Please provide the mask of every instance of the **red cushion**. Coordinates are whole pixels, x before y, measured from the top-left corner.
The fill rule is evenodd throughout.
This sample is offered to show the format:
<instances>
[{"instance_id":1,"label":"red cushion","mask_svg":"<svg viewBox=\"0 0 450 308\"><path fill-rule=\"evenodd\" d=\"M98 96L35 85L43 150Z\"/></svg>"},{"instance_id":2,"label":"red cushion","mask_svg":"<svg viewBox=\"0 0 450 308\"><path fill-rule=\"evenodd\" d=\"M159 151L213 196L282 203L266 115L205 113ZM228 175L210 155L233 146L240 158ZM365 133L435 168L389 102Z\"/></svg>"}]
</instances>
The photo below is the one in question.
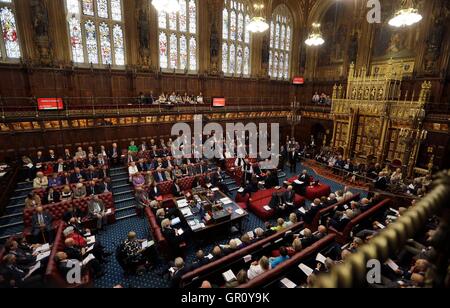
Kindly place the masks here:
<instances>
[{"instance_id":1,"label":"red cushion","mask_svg":"<svg viewBox=\"0 0 450 308\"><path fill-rule=\"evenodd\" d=\"M270 211L267 211L263 208L266 206L270 203L271 199L271 197L269 198L254 201L250 201L249 208L255 215L264 220L268 220L274 216L275 212L272 208Z\"/></svg>"},{"instance_id":2,"label":"red cushion","mask_svg":"<svg viewBox=\"0 0 450 308\"><path fill-rule=\"evenodd\" d=\"M310 186L306 188L306 193L305 197L309 200L313 200L317 198L320 198L324 196L329 196L331 192L331 187L327 185L324 184L320 184L316 186Z\"/></svg>"}]
</instances>

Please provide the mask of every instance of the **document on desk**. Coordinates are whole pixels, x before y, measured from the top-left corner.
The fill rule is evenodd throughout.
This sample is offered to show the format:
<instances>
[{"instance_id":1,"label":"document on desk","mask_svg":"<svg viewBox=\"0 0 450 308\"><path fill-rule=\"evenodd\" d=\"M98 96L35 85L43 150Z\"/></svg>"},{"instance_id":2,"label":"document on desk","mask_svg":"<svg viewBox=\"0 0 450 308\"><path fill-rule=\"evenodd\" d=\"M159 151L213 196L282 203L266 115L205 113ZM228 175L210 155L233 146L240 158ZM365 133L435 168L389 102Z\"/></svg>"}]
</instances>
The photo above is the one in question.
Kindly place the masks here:
<instances>
[{"instance_id":1,"label":"document on desk","mask_svg":"<svg viewBox=\"0 0 450 308\"><path fill-rule=\"evenodd\" d=\"M236 209L238 210L235 210L236 214L240 215L244 215L245 214L244 210L240 209Z\"/></svg>"}]
</instances>

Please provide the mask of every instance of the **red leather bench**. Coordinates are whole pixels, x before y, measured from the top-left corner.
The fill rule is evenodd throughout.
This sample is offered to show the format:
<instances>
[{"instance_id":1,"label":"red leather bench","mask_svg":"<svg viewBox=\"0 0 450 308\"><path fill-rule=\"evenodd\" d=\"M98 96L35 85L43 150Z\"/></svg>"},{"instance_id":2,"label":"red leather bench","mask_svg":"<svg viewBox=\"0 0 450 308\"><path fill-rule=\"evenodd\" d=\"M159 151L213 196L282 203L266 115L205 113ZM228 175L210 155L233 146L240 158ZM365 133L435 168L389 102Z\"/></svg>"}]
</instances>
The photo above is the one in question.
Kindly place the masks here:
<instances>
[{"instance_id":1,"label":"red leather bench","mask_svg":"<svg viewBox=\"0 0 450 308\"><path fill-rule=\"evenodd\" d=\"M274 216L276 212L272 209L268 211L263 208L269 205L273 195L276 192L285 192L285 189L276 190L275 187L271 189L258 191L252 195L249 201L249 209L256 215L260 218L264 220L268 220ZM303 206L305 202L304 198L297 194L295 196L294 206L299 207Z\"/></svg>"},{"instance_id":2,"label":"red leather bench","mask_svg":"<svg viewBox=\"0 0 450 308\"><path fill-rule=\"evenodd\" d=\"M152 234L153 239L155 242L159 251L165 258L169 258L170 254L171 256L170 248L168 244L166 239L162 233L161 227L158 223L155 215L151 209L147 207L145 209L145 214L149 223L149 227Z\"/></svg>"},{"instance_id":3,"label":"red leather bench","mask_svg":"<svg viewBox=\"0 0 450 308\"><path fill-rule=\"evenodd\" d=\"M351 240L353 228L362 222L370 218L379 212L391 206L392 204L392 199L386 199L378 204L372 207L367 211L359 215L351 220L346 226L343 231L338 231L332 227L329 228L330 232L335 233L337 236L336 240L338 243L343 245L347 243Z\"/></svg>"},{"instance_id":4,"label":"red leather bench","mask_svg":"<svg viewBox=\"0 0 450 308\"><path fill-rule=\"evenodd\" d=\"M353 201L356 201L360 199L360 194L355 194L357 195L354 195L350 198L344 200L321 210L317 213L310 224L306 224L306 228L316 232L321 222L322 217L327 214L331 213L336 206L340 206L343 205L348 204Z\"/></svg>"},{"instance_id":5,"label":"red leather bench","mask_svg":"<svg viewBox=\"0 0 450 308\"><path fill-rule=\"evenodd\" d=\"M267 246L273 243L279 239L284 237L286 233L290 232L294 232L297 230L302 229L303 225L303 221L294 225L287 229L260 240L250 245L235 252L225 256L219 259L209 263L184 275L181 281L181 286L184 286L201 277L211 272L219 270L228 264L245 257L245 256L250 255L260 248Z\"/></svg>"},{"instance_id":6,"label":"red leather bench","mask_svg":"<svg viewBox=\"0 0 450 308\"><path fill-rule=\"evenodd\" d=\"M245 284L239 286L238 288L248 289L262 287L267 284L277 279L280 279L283 274L300 263L307 258L311 256L314 256L327 246L334 242L336 235L334 234L330 234L325 237L317 242L298 253L294 256L285 262L281 264L274 269L268 271L258 276L254 279L250 281Z\"/></svg>"},{"instance_id":7,"label":"red leather bench","mask_svg":"<svg viewBox=\"0 0 450 308\"><path fill-rule=\"evenodd\" d=\"M309 200L313 200L317 198L320 198L324 196L328 196L331 192L331 187L328 185L323 184L319 183L317 186L309 186L306 188L306 192L304 197ZM297 179L298 181L298 176L295 176L291 178L286 181L293 184ZM310 180L311 184L312 182L313 184L314 180L312 177Z\"/></svg>"},{"instance_id":8,"label":"red leather bench","mask_svg":"<svg viewBox=\"0 0 450 308\"><path fill-rule=\"evenodd\" d=\"M66 279L59 271L55 258L56 254L64 250L64 243L65 239L63 233L66 226L65 222L60 222L57 229L54 243L52 248L51 253L45 274L45 281L48 286L52 288L86 288L91 287L93 282L90 275L88 271L83 275L81 277L81 284L69 284Z\"/></svg>"},{"instance_id":9,"label":"red leather bench","mask_svg":"<svg viewBox=\"0 0 450 308\"><path fill-rule=\"evenodd\" d=\"M81 209L82 213L87 213L88 209L88 205L90 197L74 200L67 202L62 202L45 206L43 206L45 212L49 213L52 217L53 221L53 227L56 228L59 223L62 219L64 214L71 206L77 209ZM112 193L105 193L98 196L104 203L106 209L111 209L112 213L108 217L108 223L111 224L115 223L116 220L115 215L115 207ZM29 235L31 234L32 222L32 217L35 212L35 209L25 209L23 218L25 227L24 234ZM95 227L96 223L95 221L86 218L83 222L83 225L88 228Z\"/></svg>"}]
</instances>

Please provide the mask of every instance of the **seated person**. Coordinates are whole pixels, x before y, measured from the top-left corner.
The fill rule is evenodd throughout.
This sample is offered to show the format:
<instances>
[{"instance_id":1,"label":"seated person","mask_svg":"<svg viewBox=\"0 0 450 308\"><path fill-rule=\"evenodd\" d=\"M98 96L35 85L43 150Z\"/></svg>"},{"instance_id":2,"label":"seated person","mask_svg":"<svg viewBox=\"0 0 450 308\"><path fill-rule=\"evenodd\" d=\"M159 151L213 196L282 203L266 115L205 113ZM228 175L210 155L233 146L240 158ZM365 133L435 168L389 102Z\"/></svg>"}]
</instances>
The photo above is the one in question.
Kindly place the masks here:
<instances>
[{"instance_id":1,"label":"seated person","mask_svg":"<svg viewBox=\"0 0 450 308\"><path fill-rule=\"evenodd\" d=\"M220 259L224 256L224 252L223 254L221 247L220 249L220 246L215 246L212 251L211 253L213 257L211 260L212 261L214 261Z\"/></svg>"},{"instance_id":2,"label":"seated person","mask_svg":"<svg viewBox=\"0 0 450 308\"><path fill-rule=\"evenodd\" d=\"M135 197L136 203L137 201L136 207L141 210L142 210L147 207L150 206L151 199L149 197L148 193L142 188L137 188L136 190Z\"/></svg>"},{"instance_id":3,"label":"seated person","mask_svg":"<svg viewBox=\"0 0 450 308\"><path fill-rule=\"evenodd\" d=\"M33 181L33 188L36 189L45 189L49 186L48 179L42 172L37 172L36 177Z\"/></svg>"},{"instance_id":4,"label":"seated person","mask_svg":"<svg viewBox=\"0 0 450 308\"><path fill-rule=\"evenodd\" d=\"M145 184L145 180L144 176L140 173L138 172L132 176L132 182L135 188L140 188L144 186Z\"/></svg>"},{"instance_id":5,"label":"seated person","mask_svg":"<svg viewBox=\"0 0 450 308\"><path fill-rule=\"evenodd\" d=\"M177 258L175 261L174 265L175 266L170 269L171 276L170 283L170 288L179 288L181 280L182 277L191 270L189 266L187 266L182 258Z\"/></svg>"},{"instance_id":6,"label":"seated person","mask_svg":"<svg viewBox=\"0 0 450 308\"><path fill-rule=\"evenodd\" d=\"M139 173L138 167L137 167L135 162L131 162L128 169L129 176L130 182L132 181L132 177L136 174Z\"/></svg>"},{"instance_id":7,"label":"seated person","mask_svg":"<svg viewBox=\"0 0 450 308\"><path fill-rule=\"evenodd\" d=\"M105 207L103 201L102 201L97 197L99 196L92 196L88 204L88 216L97 220L97 230L102 230L107 224L107 215Z\"/></svg>"},{"instance_id":8,"label":"seated person","mask_svg":"<svg viewBox=\"0 0 450 308\"><path fill-rule=\"evenodd\" d=\"M232 281L227 282L225 286L225 288L237 288L237 287L246 283L250 280L249 279L247 275L247 271L246 270L242 270L236 275L236 279Z\"/></svg>"},{"instance_id":9,"label":"seated person","mask_svg":"<svg viewBox=\"0 0 450 308\"><path fill-rule=\"evenodd\" d=\"M73 199L81 199L86 197L87 195L87 193L85 185L82 183L78 183L74 189L73 192Z\"/></svg>"},{"instance_id":10,"label":"seated person","mask_svg":"<svg viewBox=\"0 0 450 308\"><path fill-rule=\"evenodd\" d=\"M30 277L26 277L29 272L29 268L20 266L16 263L16 256L12 254L8 254L3 257L1 264L2 268L1 275L4 279L4 283L7 287L14 288L37 288L42 287L41 275L40 277L39 272L34 273Z\"/></svg>"},{"instance_id":11,"label":"seated person","mask_svg":"<svg viewBox=\"0 0 450 308\"><path fill-rule=\"evenodd\" d=\"M253 262L252 264L247 272L248 279L251 280L255 279L255 278L264 273L270 270L270 263L268 258L264 256L260 259L261 260Z\"/></svg>"},{"instance_id":12,"label":"seated person","mask_svg":"<svg viewBox=\"0 0 450 308\"><path fill-rule=\"evenodd\" d=\"M238 250L239 250L236 240L232 239L229 243L228 245L222 245L221 248L224 255L227 255L232 253Z\"/></svg>"},{"instance_id":13,"label":"seated person","mask_svg":"<svg viewBox=\"0 0 450 308\"><path fill-rule=\"evenodd\" d=\"M140 264L144 264L148 266L152 261L155 255L155 250L154 246L150 246L145 248L142 247L144 240L138 240L137 235L134 231L130 231L127 238L124 243L124 253L128 264L133 264L137 265Z\"/></svg>"},{"instance_id":14,"label":"seated person","mask_svg":"<svg viewBox=\"0 0 450 308\"><path fill-rule=\"evenodd\" d=\"M44 195L44 204L46 205L60 202L60 196L59 192L55 191L53 187L48 187Z\"/></svg>"},{"instance_id":15,"label":"seated person","mask_svg":"<svg viewBox=\"0 0 450 308\"><path fill-rule=\"evenodd\" d=\"M53 173L52 177L48 179L48 186L51 187L58 187L63 185L62 179L58 176L58 173Z\"/></svg>"},{"instance_id":16,"label":"seated person","mask_svg":"<svg viewBox=\"0 0 450 308\"><path fill-rule=\"evenodd\" d=\"M159 199L162 195L160 190L156 182L153 182L152 186L149 189L149 195L150 199L155 200Z\"/></svg>"},{"instance_id":17,"label":"seated person","mask_svg":"<svg viewBox=\"0 0 450 308\"><path fill-rule=\"evenodd\" d=\"M276 232L280 232L280 231L284 230L285 226L284 228L285 223L284 219L280 218L278 218L277 221L277 225L271 229L274 230Z\"/></svg>"},{"instance_id":18,"label":"seated person","mask_svg":"<svg viewBox=\"0 0 450 308\"><path fill-rule=\"evenodd\" d=\"M75 169L74 167L74 172L70 175L70 179L69 177L70 184L74 184L81 183L85 180L85 177L84 172L81 172L80 168L76 167Z\"/></svg>"},{"instance_id":19,"label":"seated person","mask_svg":"<svg viewBox=\"0 0 450 308\"><path fill-rule=\"evenodd\" d=\"M295 213L291 213L289 217L289 221L285 222L283 226L283 229L285 229L289 228L298 223L297 215Z\"/></svg>"},{"instance_id":20,"label":"seated person","mask_svg":"<svg viewBox=\"0 0 450 308\"><path fill-rule=\"evenodd\" d=\"M99 195L112 192L111 179L107 177L108 178L103 178L96 182L94 189L95 194Z\"/></svg>"},{"instance_id":21,"label":"seated person","mask_svg":"<svg viewBox=\"0 0 450 308\"><path fill-rule=\"evenodd\" d=\"M285 203L283 193L281 192L275 192L272 196L272 198L269 204L269 208L270 207L278 214L279 214L287 210L288 208L287 204Z\"/></svg>"},{"instance_id":22,"label":"seated person","mask_svg":"<svg viewBox=\"0 0 450 308\"><path fill-rule=\"evenodd\" d=\"M63 215L63 222L64 220L67 224L73 218L77 219L78 220L82 220L80 219L84 216L83 213L80 208L74 208L73 206L69 206L67 210Z\"/></svg>"},{"instance_id":23,"label":"seated person","mask_svg":"<svg viewBox=\"0 0 450 308\"><path fill-rule=\"evenodd\" d=\"M60 200L63 201L71 201L73 197L73 194L71 189L69 185L65 185L61 193Z\"/></svg>"},{"instance_id":24,"label":"seated person","mask_svg":"<svg viewBox=\"0 0 450 308\"><path fill-rule=\"evenodd\" d=\"M36 262L36 256L33 255L33 251L25 250L19 247L19 246L18 242L14 240L10 240L5 244L6 253L14 255L16 258L16 264L20 266L26 267L30 267L33 266Z\"/></svg>"},{"instance_id":25,"label":"seated person","mask_svg":"<svg viewBox=\"0 0 450 308\"><path fill-rule=\"evenodd\" d=\"M157 183L161 183L167 181L166 175L162 168L158 168L154 175L155 180Z\"/></svg>"},{"instance_id":26,"label":"seated person","mask_svg":"<svg viewBox=\"0 0 450 308\"><path fill-rule=\"evenodd\" d=\"M87 271L91 272L93 276L97 279L103 276L106 273L100 268L98 268L94 265L93 264L92 259L88 264L84 265L80 264L80 261L75 259L69 259L66 253L64 252L58 252L55 257L55 261L57 265L58 269L60 273L63 277L67 277L68 273L73 269L74 264L78 264L77 263L81 265L82 271Z\"/></svg>"},{"instance_id":27,"label":"seated person","mask_svg":"<svg viewBox=\"0 0 450 308\"><path fill-rule=\"evenodd\" d=\"M87 181L93 181L97 179L98 179L98 173L96 171L94 166L93 165L89 165L88 169L85 173L85 175L84 179Z\"/></svg>"},{"instance_id":28,"label":"seated person","mask_svg":"<svg viewBox=\"0 0 450 308\"><path fill-rule=\"evenodd\" d=\"M28 194L26 199L25 200L25 208L28 209L33 209L37 207L41 206L41 199L39 195L34 192Z\"/></svg>"},{"instance_id":29,"label":"seated person","mask_svg":"<svg viewBox=\"0 0 450 308\"><path fill-rule=\"evenodd\" d=\"M196 252L196 255L194 260L192 263L191 270L194 270L199 268L209 263L210 261L205 255L203 251L204 250L200 250Z\"/></svg>"},{"instance_id":30,"label":"seated person","mask_svg":"<svg viewBox=\"0 0 450 308\"><path fill-rule=\"evenodd\" d=\"M295 238L297 239L294 239L292 245L288 247L286 247L287 252L289 257L292 257L298 253L302 251L303 248L301 240L299 238ZM279 257L280 255L280 250L274 250L276 251L272 251L272 257Z\"/></svg>"},{"instance_id":31,"label":"seated person","mask_svg":"<svg viewBox=\"0 0 450 308\"><path fill-rule=\"evenodd\" d=\"M343 231L347 225L351 220L353 217L353 211L350 209L343 212L336 212L336 213L335 217L331 218L330 217L329 225L338 231Z\"/></svg>"},{"instance_id":32,"label":"seated person","mask_svg":"<svg viewBox=\"0 0 450 308\"><path fill-rule=\"evenodd\" d=\"M296 195L294 189L293 191L293 186L289 186L284 194L284 199L286 204L290 210L293 210L294 208L295 197Z\"/></svg>"},{"instance_id":33,"label":"seated person","mask_svg":"<svg viewBox=\"0 0 450 308\"><path fill-rule=\"evenodd\" d=\"M180 186L179 185L179 180L177 179L175 179L172 186L172 193L174 197L180 197L184 194Z\"/></svg>"},{"instance_id":34,"label":"seated person","mask_svg":"<svg viewBox=\"0 0 450 308\"><path fill-rule=\"evenodd\" d=\"M36 243L52 243L53 240L52 218L50 214L44 212L43 206L38 206L35 212L32 217L32 235Z\"/></svg>"},{"instance_id":35,"label":"seated person","mask_svg":"<svg viewBox=\"0 0 450 308\"><path fill-rule=\"evenodd\" d=\"M289 256L286 247L281 247L280 250L280 256L275 258L270 258L270 267L273 269L277 267L279 265L283 263L288 260L289 260L290 257Z\"/></svg>"},{"instance_id":36,"label":"seated person","mask_svg":"<svg viewBox=\"0 0 450 308\"><path fill-rule=\"evenodd\" d=\"M306 227L303 231L300 240L301 238L301 243L303 248L306 248L310 246L316 242L316 239L313 234L311 230L307 228Z\"/></svg>"}]
</instances>

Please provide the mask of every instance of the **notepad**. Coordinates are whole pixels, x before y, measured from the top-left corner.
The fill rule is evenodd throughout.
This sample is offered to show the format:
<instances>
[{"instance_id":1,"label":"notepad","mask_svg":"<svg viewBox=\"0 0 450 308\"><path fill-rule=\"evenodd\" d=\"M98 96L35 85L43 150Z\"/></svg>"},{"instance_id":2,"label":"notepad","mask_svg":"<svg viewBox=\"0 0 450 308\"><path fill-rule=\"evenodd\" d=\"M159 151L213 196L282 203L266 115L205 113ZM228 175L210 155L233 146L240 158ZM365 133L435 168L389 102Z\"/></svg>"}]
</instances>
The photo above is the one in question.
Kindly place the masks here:
<instances>
[{"instance_id":1,"label":"notepad","mask_svg":"<svg viewBox=\"0 0 450 308\"><path fill-rule=\"evenodd\" d=\"M225 272L222 274L224 279L225 279L226 282L230 282L236 280L237 280L235 275L232 270L228 270L230 271Z\"/></svg>"},{"instance_id":2,"label":"notepad","mask_svg":"<svg viewBox=\"0 0 450 308\"><path fill-rule=\"evenodd\" d=\"M297 285L287 278L285 278L280 281L286 288L292 289L297 287Z\"/></svg>"},{"instance_id":3,"label":"notepad","mask_svg":"<svg viewBox=\"0 0 450 308\"><path fill-rule=\"evenodd\" d=\"M385 264L389 267L394 271L396 271L400 268L399 267L393 260L389 259L388 259Z\"/></svg>"},{"instance_id":4,"label":"notepad","mask_svg":"<svg viewBox=\"0 0 450 308\"><path fill-rule=\"evenodd\" d=\"M321 262L319 263L325 264L327 258L320 253L318 253L316 257L316 261Z\"/></svg>"},{"instance_id":5,"label":"notepad","mask_svg":"<svg viewBox=\"0 0 450 308\"><path fill-rule=\"evenodd\" d=\"M308 277L313 274L313 269L312 269L306 265L302 263L298 266Z\"/></svg>"}]
</instances>

